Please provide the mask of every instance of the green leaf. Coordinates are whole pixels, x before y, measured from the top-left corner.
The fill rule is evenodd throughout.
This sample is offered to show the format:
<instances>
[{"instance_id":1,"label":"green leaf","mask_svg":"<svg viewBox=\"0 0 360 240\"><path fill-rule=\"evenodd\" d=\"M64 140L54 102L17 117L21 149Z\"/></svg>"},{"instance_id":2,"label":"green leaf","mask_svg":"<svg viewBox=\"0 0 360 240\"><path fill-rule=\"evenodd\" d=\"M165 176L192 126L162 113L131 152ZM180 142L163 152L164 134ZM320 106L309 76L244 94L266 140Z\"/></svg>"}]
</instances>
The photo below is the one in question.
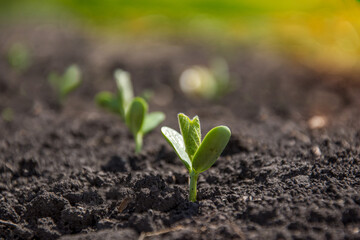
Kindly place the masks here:
<instances>
[{"instance_id":1,"label":"green leaf","mask_svg":"<svg viewBox=\"0 0 360 240\"><path fill-rule=\"evenodd\" d=\"M208 132L196 153L193 159L193 168L197 173L201 173L211 167L216 161L226 146L231 136L231 132L229 128L225 126L219 126L214 128Z\"/></svg>"},{"instance_id":2,"label":"green leaf","mask_svg":"<svg viewBox=\"0 0 360 240\"><path fill-rule=\"evenodd\" d=\"M154 112L150 113L145 116L145 120L142 129L142 131L144 135L152 130L158 126L165 118L165 114L161 112Z\"/></svg>"},{"instance_id":3,"label":"green leaf","mask_svg":"<svg viewBox=\"0 0 360 240\"><path fill-rule=\"evenodd\" d=\"M75 65L72 65L66 69L65 73L61 76L58 75L54 73L50 73L49 77L48 79L53 88L56 90L60 101L64 100L67 95L74 90L80 85L81 81L81 72L79 68Z\"/></svg>"},{"instance_id":4,"label":"green leaf","mask_svg":"<svg viewBox=\"0 0 360 240\"><path fill-rule=\"evenodd\" d=\"M147 103L142 98L138 97L137 97L132 100L132 101L126 113L126 124L131 132L135 138L142 128L148 108Z\"/></svg>"},{"instance_id":5,"label":"green leaf","mask_svg":"<svg viewBox=\"0 0 360 240\"><path fill-rule=\"evenodd\" d=\"M125 112L121 103L121 99L110 92L104 91L99 93L95 96L95 100L98 105L103 108L109 111L119 115L123 119L125 119Z\"/></svg>"},{"instance_id":6,"label":"green leaf","mask_svg":"<svg viewBox=\"0 0 360 240\"><path fill-rule=\"evenodd\" d=\"M161 131L164 137L167 141L172 147L173 148L180 159L190 172L192 168L192 164L190 159L187 153L186 152L183 137L177 131L172 129L168 127L163 127L162 126Z\"/></svg>"},{"instance_id":7,"label":"green leaf","mask_svg":"<svg viewBox=\"0 0 360 240\"><path fill-rule=\"evenodd\" d=\"M65 97L79 86L81 82L81 72L79 68L75 65L70 65L72 66L68 67L63 76L60 91L61 97Z\"/></svg>"},{"instance_id":8,"label":"green leaf","mask_svg":"<svg viewBox=\"0 0 360 240\"><path fill-rule=\"evenodd\" d=\"M198 116L196 116L191 120L185 115L181 113L179 114L178 115L178 119L180 127L181 133L184 139L185 148L191 160L192 160L194 155L199 147L201 143L201 135L200 122Z\"/></svg>"},{"instance_id":9,"label":"green leaf","mask_svg":"<svg viewBox=\"0 0 360 240\"><path fill-rule=\"evenodd\" d=\"M118 94L119 94L122 100L123 107L125 110L126 111L134 97L133 89L132 84L130 78L130 74L127 72L120 69L117 69L114 74L118 90Z\"/></svg>"}]
</instances>

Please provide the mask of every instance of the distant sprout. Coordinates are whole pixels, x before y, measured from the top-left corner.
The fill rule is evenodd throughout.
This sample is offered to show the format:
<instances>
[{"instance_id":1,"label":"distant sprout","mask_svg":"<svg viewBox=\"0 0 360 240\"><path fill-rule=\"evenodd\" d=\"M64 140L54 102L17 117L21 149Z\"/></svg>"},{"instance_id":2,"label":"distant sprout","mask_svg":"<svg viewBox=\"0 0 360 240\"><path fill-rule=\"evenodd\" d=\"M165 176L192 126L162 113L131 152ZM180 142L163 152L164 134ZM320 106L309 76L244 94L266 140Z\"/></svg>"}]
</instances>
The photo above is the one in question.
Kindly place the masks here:
<instances>
[{"instance_id":1,"label":"distant sprout","mask_svg":"<svg viewBox=\"0 0 360 240\"><path fill-rule=\"evenodd\" d=\"M208 99L214 98L216 95L216 81L214 77L208 68L203 67L199 66L193 66L183 72L180 78L180 87L183 92L188 95L202 97Z\"/></svg>"},{"instance_id":2,"label":"distant sprout","mask_svg":"<svg viewBox=\"0 0 360 240\"><path fill-rule=\"evenodd\" d=\"M26 70L30 65L30 53L27 47L24 45L20 43L15 43L10 46L7 55L8 62L13 69L19 72Z\"/></svg>"},{"instance_id":3,"label":"distant sprout","mask_svg":"<svg viewBox=\"0 0 360 240\"><path fill-rule=\"evenodd\" d=\"M12 122L14 117L14 113L12 109L8 107L8 108L3 109L1 113L1 118L6 122Z\"/></svg>"},{"instance_id":4,"label":"distant sprout","mask_svg":"<svg viewBox=\"0 0 360 240\"><path fill-rule=\"evenodd\" d=\"M319 129L323 128L328 124L328 120L326 116L318 115L316 115L314 116L308 120L308 125L310 128L311 129Z\"/></svg>"},{"instance_id":5,"label":"distant sprout","mask_svg":"<svg viewBox=\"0 0 360 240\"><path fill-rule=\"evenodd\" d=\"M216 161L226 146L231 136L231 132L229 128L225 126L218 126L210 130L205 137L203 141L201 141L201 134L200 121L197 115L192 120L183 113L178 114L178 118L181 134L174 130L168 127L161 127L162 134L175 151L178 156L188 170L190 175L189 192L189 201L194 202L196 201L197 189L197 182L199 174L210 168Z\"/></svg>"},{"instance_id":6,"label":"distant sprout","mask_svg":"<svg viewBox=\"0 0 360 240\"><path fill-rule=\"evenodd\" d=\"M217 89L216 94L218 96L222 96L227 93L230 89L231 85L230 79L229 68L227 63L225 59L221 58L216 58L214 59L213 59L210 65L210 68L216 80Z\"/></svg>"},{"instance_id":7,"label":"distant sprout","mask_svg":"<svg viewBox=\"0 0 360 240\"><path fill-rule=\"evenodd\" d=\"M140 97L142 97L145 101L149 102L154 96L154 91L150 89L146 89L141 93Z\"/></svg>"},{"instance_id":8,"label":"distant sprout","mask_svg":"<svg viewBox=\"0 0 360 240\"><path fill-rule=\"evenodd\" d=\"M230 84L231 86L229 71L227 63L224 59L220 58L215 58L211 63L211 68L200 66L193 66L185 70L181 75L179 81L180 87L182 91L186 94L190 96L194 96L203 98L208 99L217 99L221 97L227 93L230 89Z\"/></svg>"},{"instance_id":9,"label":"distant sprout","mask_svg":"<svg viewBox=\"0 0 360 240\"><path fill-rule=\"evenodd\" d=\"M118 115L126 125L134 137L135 141L135 152L138 153L141 151L143 143L143 136L150 132L160 124L165 118L164 112L154 112L148 113L148 105L144 99L140 97L134 97L133 88L130 78L130 74L128 72L118 69L114 74L117 86L117 93L115 94L105 91L98 93L95 98L96 103L101 107L109 111Z\"/></svg>"},{"instance_id":10,"label":"distant sprout","mask_svg":"<svg viewBox=\"0 0 360 240\"><path fill-rule=\"evenodd\" d=\"M67 68L62 76L59 75L55 73L50 73L48 77L48 80L51 85L56 92L58 99L60 103L63 103L66 98L68 95L70 93L80 86L81 82L81 72L78 66L74 64Z\"/></svg>"}]
</instances>

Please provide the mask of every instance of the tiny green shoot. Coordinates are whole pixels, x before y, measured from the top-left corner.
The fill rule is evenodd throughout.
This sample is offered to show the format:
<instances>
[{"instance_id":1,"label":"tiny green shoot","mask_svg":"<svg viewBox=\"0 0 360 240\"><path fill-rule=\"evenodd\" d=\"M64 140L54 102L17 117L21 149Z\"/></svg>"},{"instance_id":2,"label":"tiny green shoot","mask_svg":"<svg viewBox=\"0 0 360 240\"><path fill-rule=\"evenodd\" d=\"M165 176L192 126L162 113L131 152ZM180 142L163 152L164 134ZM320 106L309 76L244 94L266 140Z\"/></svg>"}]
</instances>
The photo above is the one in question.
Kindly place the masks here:
<instances>
[{"instance_id":1,"label":"tiny green shoot","mask_svg":"<svg viewBox=\"0 0 360 240\"><path fill-rule=\"evenodd\" d=\"M185 70L181 75L179 80L180 88L186 95L204 98L207 99L218 99L225 95L231 88L231 84L229 70L227 62L221 58L216 58L211 61L210 67L200 66L195 65Z\"/></svg>"},{"instance_id":2,"label":"tiny green shoot","mask_svg":"<svg viewBox=\"0 0 360 240\"><path fill-rule=\"evenodd\" d=\"M14 118L14 113L12 109L8 107L6 108L1 111L1 115L2 119L6 122L12 122Z\"/></svg>"},{"instance_id":3,"label":"tiny green shoot","mask_svg":"<svg viewBox=\"0 0 360 240\"><path fill-rule=\"evenodd\" d=\"M201 134L200 121L197 115L192 119L181 113L178 116L178 120L181 132L181 134L174 130L168 127L162 127L161 130L163 135L167 141L175 151L178 156L188 170L190 175L189 190L189 201L194 202L196 201L197 189L197 182L199 174L210 168L216 161L226 146L231 136L231 132L229 128L225 126L218 126L212 129L206 134L205 138L201 142Z\"/></svg>"},{"instance_id":4,"label":"tiny green shoot","mask_svg":"<svg viewBox=\"0 0 360 240\"><path fill-rule=\"evenodd\" d=\"M144 135L148 133L158 126L165 118L164 112L154 112L148 113L148 103L141 97L134 97L133 88L129 73L119 69L114 72L117 88L117 93L115 94L105 91L98 93L95 98L96 103L101 107L113 113L117 114L126 125L133 136L135 140L135 152L139 153L142 148Z\"/></svg>"},{"instance_id":5,"label":"tiny green shoot","mask_svg":"<svg viewBox=\"0 0 360 240\"><path fill-rule=\"evenodd\" d=\"M21 72L27 69L30 65L30 54L28 49L24 44L20 43L15 43L10 46L7 55L8 62L13 69L18 72Z\"/></svg>"},{"instance_id":6,"label":"tiny green shoot","mask_svg":"<svg viewBox=\"0 0 360 240\"><path fill-rule=\"evenodd\" d=\"M67 68L62 76L59 75L53 72L49 74L48 79L48 80L50 84L56 92L58 99L60 103L63 103L66 98L68 95L70 93L80 86L81 82L81 72L78 66L74 64Z\"/></svg>"}]
</instances>

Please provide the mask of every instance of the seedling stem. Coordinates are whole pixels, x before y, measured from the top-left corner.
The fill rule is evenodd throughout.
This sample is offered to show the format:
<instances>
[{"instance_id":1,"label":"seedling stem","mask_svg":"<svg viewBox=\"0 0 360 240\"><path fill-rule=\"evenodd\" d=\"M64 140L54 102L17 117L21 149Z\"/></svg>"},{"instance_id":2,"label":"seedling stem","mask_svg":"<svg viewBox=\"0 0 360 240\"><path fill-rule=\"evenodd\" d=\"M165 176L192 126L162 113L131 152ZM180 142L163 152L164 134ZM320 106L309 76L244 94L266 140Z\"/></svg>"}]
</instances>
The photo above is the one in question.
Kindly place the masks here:
<instances>
[{"instance_id":1,"label":"seedling stem","mask_svg":"<svg viewBox=\"0 0 360 240\"><path fill-rule=\"evenodd\" d=\"M197 193L197 182L199 174L194 171L191 171L190 174L189 192L189 201L194 202L196 201Z\"/></svg>"},{"instance_id":2,"label":"seedling stem","mask_svg":"<svg viewBox=\"0 0 360 240\"><path fill-rule=\"evenodd\" d=\"M135 144L135 151L136 153L140 153L142 148L143 142L143 135L139 133L136 135Z\"/></svg>"}]
</instances>

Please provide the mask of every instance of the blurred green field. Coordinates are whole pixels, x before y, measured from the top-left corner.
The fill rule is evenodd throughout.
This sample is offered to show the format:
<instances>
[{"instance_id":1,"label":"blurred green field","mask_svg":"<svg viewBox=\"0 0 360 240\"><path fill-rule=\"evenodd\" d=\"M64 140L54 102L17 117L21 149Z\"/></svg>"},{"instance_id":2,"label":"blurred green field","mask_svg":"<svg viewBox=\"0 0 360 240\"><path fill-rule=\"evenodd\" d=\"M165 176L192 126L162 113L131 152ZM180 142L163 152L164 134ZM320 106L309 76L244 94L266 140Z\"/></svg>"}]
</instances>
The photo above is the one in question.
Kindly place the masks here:
<instances>
[{"instance_id":1,"label":"blurred green field","mask_svg":"<svg viewBox=\"0 0 360 240\"><path fill-rule=\"evenodd\" d=\"M97 35L107 35L135 38L190 40L202 41L215 45L238 44L277 51L284 53L312 67L326 71L352 71L360 67L360 2L355 0L314 0L292 1L281 0L277 1L261 0L184 0L180 1L150 0L133 1L115 0L54 0L50 1L38 0L2 0L0 4L0 20L5 23L13 21L17 22L26 21L48 21L61 23L65 26L74 24Z\"/></svg>"}]
</instances>

